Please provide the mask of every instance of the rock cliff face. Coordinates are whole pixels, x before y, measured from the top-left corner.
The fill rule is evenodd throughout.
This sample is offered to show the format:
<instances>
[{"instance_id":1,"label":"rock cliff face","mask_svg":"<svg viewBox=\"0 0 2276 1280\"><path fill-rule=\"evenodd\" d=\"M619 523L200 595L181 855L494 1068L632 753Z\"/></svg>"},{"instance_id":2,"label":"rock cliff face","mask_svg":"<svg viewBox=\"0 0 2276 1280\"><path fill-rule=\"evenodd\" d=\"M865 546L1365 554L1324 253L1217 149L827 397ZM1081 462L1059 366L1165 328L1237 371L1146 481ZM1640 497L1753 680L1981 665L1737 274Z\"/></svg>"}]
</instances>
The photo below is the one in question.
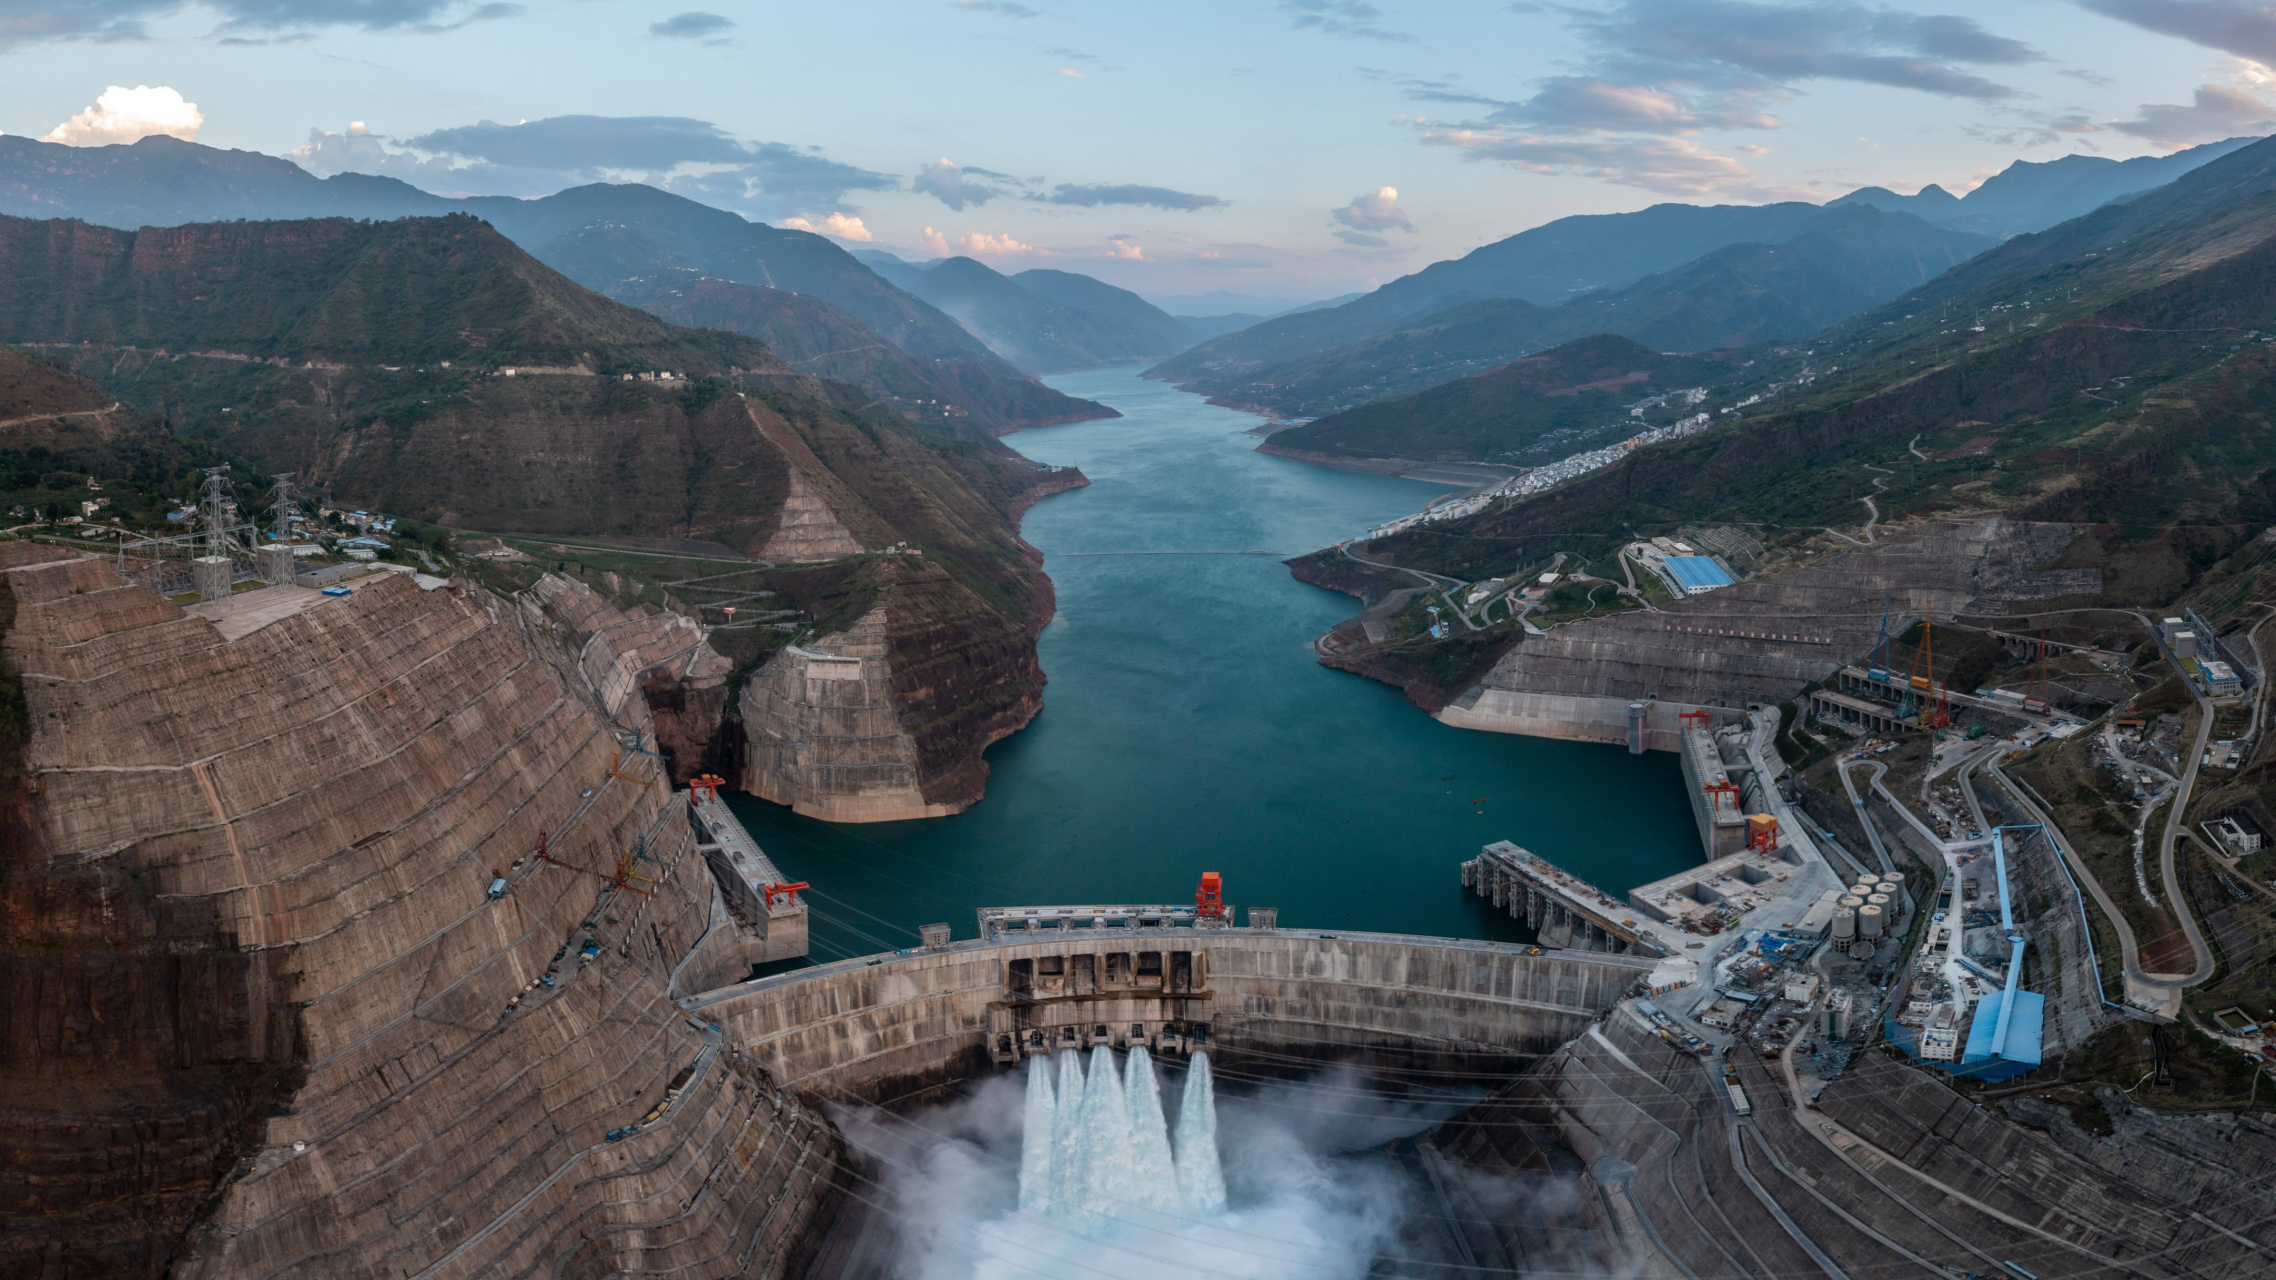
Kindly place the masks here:
<instances>
[{"instance_id":1,"label":"rock cliff face","mask_svg":"<svg viewBox=\"0 0 2276 1280\"><path fill-rule=\"evenodd\" d=\"M725 673L684 619L614 615L583 589L555 582L517 602L454 586L423 592L405 575L382 575L242 633L120 580L106 562L3 543L0 571L14 606L4 653L23 678L26 770L0 806L5 902L0 1019L0 1147L18 1155L0 1170L0 1274L451 1276L526 1274L780 1275L826 1191L836 1141L825 1122L676 1011L673 994L733 973L732 936L680 805L647 755L609 770L622 745L654 733L638 689L660 666L697 684ZM605 1135L646 1115L688 1066L695 1072L660 1119L614 1144ZM605 888L619 858L639 850L648 895ZM483 892L495 873L510 883L496 901Z\"/></svg>"}]
</instances>

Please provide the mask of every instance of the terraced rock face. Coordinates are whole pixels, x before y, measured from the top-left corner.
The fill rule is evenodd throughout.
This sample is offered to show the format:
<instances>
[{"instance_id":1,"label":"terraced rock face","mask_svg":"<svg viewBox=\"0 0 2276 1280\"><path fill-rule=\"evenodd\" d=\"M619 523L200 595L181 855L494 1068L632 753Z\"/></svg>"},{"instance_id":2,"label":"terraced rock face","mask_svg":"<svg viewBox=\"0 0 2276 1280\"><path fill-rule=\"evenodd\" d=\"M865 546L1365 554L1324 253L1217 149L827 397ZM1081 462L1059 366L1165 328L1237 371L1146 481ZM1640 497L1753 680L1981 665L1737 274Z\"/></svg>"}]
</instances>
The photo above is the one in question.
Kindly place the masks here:
<instances>
[{"instance_id":1,"label":"terraced rock face","mask_svg":"<svg viewBox=\"0 0 2276 1280\"><path fill-rule=\"evenodd\" d=\"M7 899L0 1074L9 1081L0 1144L31 1156L0 1169L0 1271L94 1274L429 1276L667 1271L683 1275L779 1275L819 1202L835 1141L826 1124L676 1012L672 995L738 975L739 953L679 805L647 756L609 775L619 738L649 729L639 683L658 665L716 678L721 661L683 619L616 617L580 586L554 582L521 604L456 586L422 592L406 574L367 579L351 597L319 600L235 639L88 558L29 565L52 551L6 543L14 611L4 650L23 678L30 737L0 837ZM648 1114L689 1065L695 1075L660 1119L614 1144L605 1135ZM649 894L604 890L607 875L637 847ZM497 901L484 893L496 873L511 885ZM552 861L531 861L542 830Z\"/></svg>"}]
</instances>

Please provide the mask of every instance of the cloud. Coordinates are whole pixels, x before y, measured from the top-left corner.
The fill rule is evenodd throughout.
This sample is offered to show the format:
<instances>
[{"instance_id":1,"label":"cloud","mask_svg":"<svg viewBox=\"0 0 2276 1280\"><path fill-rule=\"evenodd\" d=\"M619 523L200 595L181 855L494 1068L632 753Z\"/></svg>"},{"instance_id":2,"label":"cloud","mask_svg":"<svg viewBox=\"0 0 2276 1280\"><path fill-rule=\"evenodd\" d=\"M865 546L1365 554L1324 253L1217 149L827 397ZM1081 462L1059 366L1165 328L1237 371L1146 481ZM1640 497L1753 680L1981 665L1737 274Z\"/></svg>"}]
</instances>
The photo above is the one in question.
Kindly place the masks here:
<instances>
[{"instance_id":1,"label":"cloud","mask_svg":"<svg viewBox=\"0 0 2276 1280\"><path fill-rule=\"evenodd\" d=\"M1107 257L1129 260L1144 260L1143 248L1136 241L1135 237L1127 234L1116 234L1108 237L1108 248L1106 253Z\"/></svg>"},{"instance_id":2,"label":"cloud","mask_svg":"<svg viewBox=\"0 0 2276 1280\"><path fill-rule=\"evenodd\" d=\"M1783 121L1759 109L1762 90L1726 90L1706 93L1682 92L1660 87L1619 83L1594 77L1568 76L1545 79L1530 99L1508 102L1426 86L1409 89L1410 99L1477 104L1493 107L1481 123L1531 125L1566 132L1625 132L1696 133L1705 129L1782 128Z\"/></svg>"},{"instance_id":3,"label":"cloud","mask_svg":"<svg viewBox=\"0 0 2276 1280\"><path fill-rule=\"evenodd\" d=\"M1357 196L1347 205L1332 211L1334 220L1353 231L1362 233L1396 229L1412 234L1415 229L1407 214L1398 205L1398 194L1395 188L1385 185L1372 192ZM1372 236L1362 236L1379 247L1388 243ZM1349 236L1339 233L1347 242L1358 243Z\"/></svg>"},{"instance_id":4,"label":"cloud","mask_svg":"<svg viewBox=\"0 0 2276 1280\"><path fill-rule=\"evenodd\" d=\"M967 12L992 14L999 16L1024 19L1040 16L1040 11L1022 4L1012 3L1007 0L950 0L949 7Z\"/></svg>"},{"instance_id":5,"label":"cloud","mask_svg":"<svg viewBox=\"0 0 2276 1280\"><path fill-rule=\"evenodd\" d=\"M1390 242L1382 237L1350 230L1340 230L1333 233L1337 239L1356 247L1381 249L1390 247Z\"/></svg>"},{"instance_id":6,"label":"cloud","mask_svg":"<svg viewBox=\"0 0 2276 1280\"><path fill-rule=\"evenodd\" d=\"M376 31L442 32L523 12L519 4L491 2L468 5L465 0L205 0L198 8L218 14L224 44L258 44L270 41L245 37L247 32L294 32L341 25ZM22 3L0 6L0 49L53 41L121 42L150 39L147 21L172 15L190 7L186 0L52 0L41 4Z\"/></svg>"},{"instance_id":7,"label":"cloud","mask_svg":"<svg viewBox=\"0 0 2276 1280\"><path fill-rule=\"evenodd\" d=\"M2208 84L2197 87L2190 104L2141 104L2136 120L2111 123L2112 130L2140 137L2168 150L2172 150L2241 135L2269 133L2276 125L2276 109L2242 86Z\"/></svg>"},{"instance_id":8,"label":"cloud","mask_svg":"<svg viewBox=\"0 0 2276 1280\"><path fill-rule=\"evenodd\" d=\"M1451 128L1426 130L1424 143L1456 148L1468 159L1501 162L1521 171L1537 173L1576 173L1663 194L1692 196L1731 195L1762 199L1792 199L1799 193L1761 187L1758 175L1734 158L1713 152L1686 138L1632 137L1565 138Z\"/></svg>"},{"instance_id":9,"label":"cloud","mask_svg":"<svg viewBox=\"0 0 2276 1280\"><path fill-rule=\"evenodd\" d=\"M1668 85L1680 83L1706 88L1777 87L1813 80L1842 80L1987 101L2011 98L2015 90L1967 70L1964 66L2007 66L2043 60L2031 45L1988 32L1972 18L1953 15L1921 15L1841 0L1796 4L1760 4L1739 0L1624 0L1609 10L1577 12L1574 25L1593 52L1599 73L1625 83Z\"/></svg>"},{"instance_id":10,"label":"cloud","mask_svg":"<svg viewBox=\"0 0 2276 1280\"><path fill-rule=\"evenodd\" d=\"M679 39L702 40L708 44L726 44L724 33L736 29L738 24L725 16L699 11L689 11L650 24L648 30L651 37Z\"/></svg>"},{"instance_id":11,"label":"cloud","mask_svg":"<svg viewBox=\"0 0 2276 1280\"><path fill-rule=\"evenodd\" d=\"M1061 183L1050 194L1031 197L1044 203L1084 207L1115 205L1148 206L1174 211L1190 211L1227 206L1230 202L1214 196L1182 192L1160 187L1128 184L1087 185Z\"/></svg>"},{"instance_id":12,"label":"cloud","mask_svg":"<svg viewBox=\"0 0 2276 1280\"><path fill-rule=\"evenodd\" d=\"M767 219L837 208L849 192L897 189L895 178L828 159L815 149L778 142L745 142L707 122L683 117L561 116L513 124L486 121L396 140L353 126L343 135L312 128L309 143L291 153L296 161L316 173L361 172L391 176L449 194L543 195L590 182L642 182Z\"/></svg>"},{"instance_id":13,"label":"cloud","mask_svg":"<svg viewBox=\"0 0 2276 1280\"><path fill-rule=\"evenodd\" d=\"M865 227L862 219L833 211L825 216L819 225L804 217L792 217L783 220L780 225L789 228L824 234L842 240L865 243L874 241L876 236Z\"/></svg>"},{"instance_id":14,"label":"cloud","mask_svg":"<svg viewBox=\"0 0 2276 1280\"><path fill-rule=\"evenodd\" d=\"M51 3L12 5L0 10L0 48L50 41L83 41L103 43L148 39L145 19L167 13L179 7L177 0L55 0Z\"/></svg>"},{"instance_id":15,"label":"cloud","mask_svg":"<svg viewBox=\"0 0 2276 1280\"><path fill-rule=\"evenodd\" d=\"M945 237L931 226L926 226L919 240L920 246L935 257L945 257L950 255L950 247Z\"/></svg>"},{"instance_id":16,"label":"cloud","mask_svg":"<svg viewBox=\"0 0 2276 1280\"><path fill-rule=\"evenodd\" d=\"M2085 9L2132 25L2261 62L2276 64L2276 7L2258 0L2076 0Z\"/></svg>"},{"instance_id":17,"label":"cloud","mask_svg":"<svg viewBox=\"0 0 2276 1280\"><path fill-rule=\"evenodd\" d=\"M955 245L963 254L974 256L1012 256L1042 253L1033 246L1019 241L1009 235L996 235L984 233L969 233L958 238Z\"/></svg>"},{"instance_id":18,"label":"cloud","mask_svg":"<svg viewBox=\"0 0 2276 1280\"><path fill-rule=\"evenodd\" d=\"M920 171L912 181L911 189L919 193L931 195L955 211L980 206L999 196L1007 194L1007 185L1014 181L1009 175L977 167L961 166L943 157Z\"/></svg>"},{"instance_id":19,"label":"cloud","mask_svg":"<svg viewBox=\"0 0 2276 1280\"><path fill-rule=\"evenodd\" d=\"M1084 79L1088 78L1086 73L1072 68L1061 67L1052 69L1051 74L1063 78Z\"/></svg>"},{"instance_id":20,"label":"cloud","mask_svg":"<svg viewBox=\"0 0 2276 1280\"><path fill-rule=\"evenodd\" d=\"M205 119L194 103L187 102L178 91L170 87L137 86L131 89L115 85L107 87L94 104L44 135L42 141L83 147L131 143L148 136L162 135L194 142Z\"/></svg>"},{"instance_id":21,"label":"cloud","mask_svg":"<svg viewBox=\"0 0 2276 1280\"><path fill-rule=\"evenodd\" d=\"M1411 43L1414 36L1385 28L1379 21L1383 16L1380 10L1359 0L1282 0L1281 11L1295 15L1290 22L1291 29L1314 31L1344 38L1370 40L1389 43Z\"/></svg>"}]
</instances>

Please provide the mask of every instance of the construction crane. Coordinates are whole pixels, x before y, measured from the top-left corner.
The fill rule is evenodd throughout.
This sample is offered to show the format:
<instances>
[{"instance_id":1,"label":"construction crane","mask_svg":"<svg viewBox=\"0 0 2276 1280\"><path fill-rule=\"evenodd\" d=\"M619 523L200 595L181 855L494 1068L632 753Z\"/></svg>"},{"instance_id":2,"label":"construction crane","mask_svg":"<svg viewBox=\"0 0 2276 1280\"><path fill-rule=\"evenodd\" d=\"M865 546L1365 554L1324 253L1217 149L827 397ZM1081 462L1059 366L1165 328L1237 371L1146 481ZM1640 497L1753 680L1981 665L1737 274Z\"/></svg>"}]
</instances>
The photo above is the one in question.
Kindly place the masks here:
<instances>
[{"instance_id":1,"label":"construction crane","mask_svg":"<svg viewBox=\"0 0 2276 1280\"><path fill-rule=\"evenodd\" d=\"M1709 731L1711 724L1711 713L1703 708L1679 712L1679 719L1686 729L1695 728L1703 732Z\"/></svg>"},{"instance_id":2,"label":"construction crane","mask_svg":"<svg viewBox=\"0 0 2276 1280\"><path fill-rule=\"evenodd\" d=\"M1933 654L1933 607L1924 614L1922 643L1916 653L1909 681L1910 688L1925 694L1914 713L1921 728L1933 729L1950 726L1948 688L1936 682Z\"/></svg>"},{"instance_id":3,"label":"construction crane","mask_svg":"<svg viewBox=\"0 0 2276 1280\"><path fill-rule=\"evenodd\" d=\"M695 777L690 783L691 793L699 802L717 803L719 788L727 784L725 779L713 774L706 774Z\"/></svg>"},{"instance_id":4,"label":"construction crane","mask_svg":"<svg viewBox=\"0 0 2276 1280\"><path fill-rule=\"evenodd\" d=\"M796 893L811 888L808 882L771 883L760 888L770 912L778 896L786 898L791 906L797 904Z\"/></svg>"},{"instance_id":5,"label":"construction crane","mask_svg":"<svg viewBox=\"0 0 2276 1280\"><path fill-rule=\"evenodd\" d=\"M1734 809L1739 806L1741 794L1739 786L1726 778L1720 781L1708 783L1701 789L1708 798L1710 812L1717 813L1721 812L1723 799L1727 797Z\"/></svg>"},{"instance_id":6,"label":"construction crane","mask_svg":"<svg viewBox=\"0 0 2276 1280\"><path fill-rule=\"evenodd\" d=\"M1226 914L1220 873L1212 871L1203 873L1196 895L1196 916L1223 918Z\"/></svg>"}]
</instances>

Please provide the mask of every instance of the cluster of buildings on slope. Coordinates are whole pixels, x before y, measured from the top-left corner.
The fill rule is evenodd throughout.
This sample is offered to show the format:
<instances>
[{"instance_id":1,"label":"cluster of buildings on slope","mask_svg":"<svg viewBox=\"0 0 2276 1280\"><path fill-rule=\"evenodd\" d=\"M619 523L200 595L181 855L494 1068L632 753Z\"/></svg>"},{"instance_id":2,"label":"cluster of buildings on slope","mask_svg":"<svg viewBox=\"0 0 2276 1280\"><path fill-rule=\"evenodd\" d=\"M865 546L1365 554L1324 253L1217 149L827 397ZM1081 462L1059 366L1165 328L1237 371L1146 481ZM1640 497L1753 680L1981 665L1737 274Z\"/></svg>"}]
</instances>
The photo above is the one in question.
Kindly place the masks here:
<instances>
[{"instance_id":1,"label":"cluster of buildings on slope","mask_svg":"<svg viewBox=\"0 0 2276 1280\"><path fill-rule=\"evenodd\" d=\"M1633 450L1646 445L1682 438L1708 427L1712 416L1700 412L1668 426L1650 429L1608 446L1578 454L1522 472L1503 482L1453 503L1427 509L1376 528L1364 536L1368 540L1384 537L1418 525L1460 518L1478 512L1500 499L1530 496L1614 463Z\"/></svg>"}]
</instances>

